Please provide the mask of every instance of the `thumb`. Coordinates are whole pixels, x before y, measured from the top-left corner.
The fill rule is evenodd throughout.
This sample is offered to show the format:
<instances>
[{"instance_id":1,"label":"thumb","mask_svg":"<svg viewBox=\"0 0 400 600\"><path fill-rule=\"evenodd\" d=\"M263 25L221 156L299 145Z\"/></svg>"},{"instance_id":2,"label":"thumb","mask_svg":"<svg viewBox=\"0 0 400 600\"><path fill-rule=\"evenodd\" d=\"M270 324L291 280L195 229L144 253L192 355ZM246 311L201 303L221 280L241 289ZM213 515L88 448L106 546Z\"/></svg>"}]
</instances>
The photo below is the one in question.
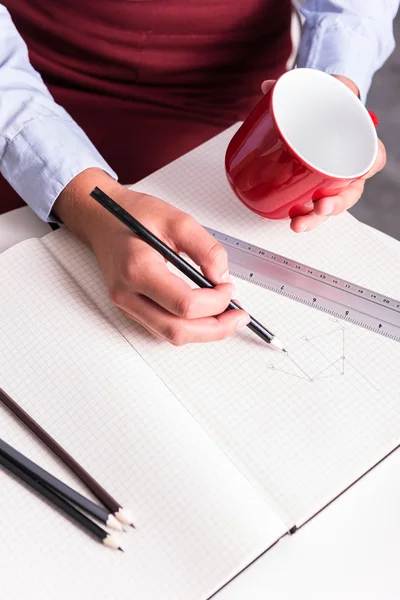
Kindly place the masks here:
<instances>
[{"instance_id":1,"label":"thumb","mask_svg":"<svg viewBox=\"0 0 400 600\"><path fill-rule=\"evenodd\" d=\"M275 80L264 80L261 85L261 89L263 94L267 94L271 89L273 86L275 82Z\"/></svg>"}]
</instances>

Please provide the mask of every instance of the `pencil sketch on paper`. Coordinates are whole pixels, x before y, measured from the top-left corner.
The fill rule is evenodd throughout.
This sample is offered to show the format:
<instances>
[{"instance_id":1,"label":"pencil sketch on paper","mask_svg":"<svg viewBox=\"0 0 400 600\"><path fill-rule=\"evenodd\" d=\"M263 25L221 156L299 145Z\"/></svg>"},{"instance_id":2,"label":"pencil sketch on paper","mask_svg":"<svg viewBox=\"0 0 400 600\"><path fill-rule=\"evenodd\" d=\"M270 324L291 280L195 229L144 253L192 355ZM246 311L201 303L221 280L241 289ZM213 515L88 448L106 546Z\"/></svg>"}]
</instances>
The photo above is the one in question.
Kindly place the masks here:
<instances>
[{"instance_id":1,"label":"pencil sketch on paper","mask_svg":"<svg viewBox=\"0 0 400 600\"><path fill-rule=\"evenodd\" d=\"M336 319L329 320L333 326L327 331L314 335L305 335L298 339L286 355L282 355L266 364L268 369L307 381L310 383L324 379L341 377L345 376L347 372L354 371L376 390L376 386L351 362L346 354L346 331L341 322Z\"/></svg>"}]
</instances>

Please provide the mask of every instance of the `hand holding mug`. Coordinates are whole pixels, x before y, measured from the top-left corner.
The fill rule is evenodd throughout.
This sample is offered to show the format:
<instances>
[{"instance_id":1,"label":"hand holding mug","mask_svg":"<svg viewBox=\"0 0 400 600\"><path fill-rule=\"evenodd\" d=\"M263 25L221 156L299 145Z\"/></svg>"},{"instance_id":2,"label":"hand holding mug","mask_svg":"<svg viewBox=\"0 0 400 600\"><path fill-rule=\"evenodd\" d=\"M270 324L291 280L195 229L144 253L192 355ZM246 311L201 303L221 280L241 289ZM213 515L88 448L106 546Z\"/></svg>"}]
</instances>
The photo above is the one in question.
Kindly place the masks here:
<instances>
[{"instance_id":1,"label":"hand holding mug","mask_svg":"<svg viewBox=\"0 0 400 600\"><path fill-rule=\"evenodd\" d=\"M227 150L226 159L227 176L232 188L241 201L253 211L267 218L291 218L291 228L297 232L313 229L330 215L336 215L354 205L361 196L366 179L382 169L385 163L385 150L383 144L378 140L373 122L365 108L355 95L356 88L350 80L338 76L342 83L327 74L312 69L297 69L283 75L277 82L269 81L263 83L262 88L266 95L234 136Z\"/></svg>"}]
</instances>

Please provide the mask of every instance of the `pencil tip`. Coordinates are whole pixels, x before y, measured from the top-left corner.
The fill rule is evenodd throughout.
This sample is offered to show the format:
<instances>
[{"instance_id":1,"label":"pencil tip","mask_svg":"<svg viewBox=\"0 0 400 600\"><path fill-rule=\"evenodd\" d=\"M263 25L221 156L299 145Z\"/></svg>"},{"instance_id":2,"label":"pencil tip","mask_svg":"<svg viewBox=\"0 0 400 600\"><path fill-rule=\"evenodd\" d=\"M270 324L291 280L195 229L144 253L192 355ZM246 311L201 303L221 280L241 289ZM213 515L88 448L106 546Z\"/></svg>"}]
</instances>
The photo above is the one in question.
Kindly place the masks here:
<instances>
[{"instance_id":1,"label":"pencil tip","mask_svg":"<svg viewBox=\"0 0 400 600\"><path fill-rule=\"evenodd\" d=\"M119 509L114 515L118 521L119 521L123 524L128 525L132 525L134 521L134 520L130 511L126 509L122 508L119 508Z\"/></svg>"},{"instance_id":2,"label":"pencil tip","mask_svg":"<svg viewBox=\"0 0 400 600\"><path fill-rule=\"evenodd\" d=\"M118 549L119 551L124 552L124 550L120 547L118 547Z\"/></svg>"},{"instance_id":3,"label":"pencil tip","mask_svg":"<svg viewBox=\"0 0 400 600\"><path fill-rule=\"evenodd\" d=\"M287 350L284 348L282 349L283 353L288 354Z\"/></svg>"},{"instance_id":4,"label":"pencil tip","mask_svg":"<svg viewBox=\"0 0 400 600\"><path fill-rule=\"evenodd\" d=\"M131 528L136 529L135 525L132 523L130 525Z\"/></svg>"}]
</instances>

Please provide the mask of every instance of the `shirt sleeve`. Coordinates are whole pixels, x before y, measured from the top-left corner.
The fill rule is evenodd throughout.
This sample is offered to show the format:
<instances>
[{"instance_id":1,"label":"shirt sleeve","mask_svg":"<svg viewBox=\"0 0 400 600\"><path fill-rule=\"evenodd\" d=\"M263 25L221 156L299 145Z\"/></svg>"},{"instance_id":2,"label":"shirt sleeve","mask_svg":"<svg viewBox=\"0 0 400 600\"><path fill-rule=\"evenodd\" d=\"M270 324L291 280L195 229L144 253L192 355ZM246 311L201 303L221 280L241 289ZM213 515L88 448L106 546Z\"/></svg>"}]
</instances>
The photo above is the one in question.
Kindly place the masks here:
<instances>
[{"instance_id":1,"label":"shirt sleeve","mask_svg":"<svg viewBox=\"0 0 400 600\"><path fill-rule=\"evenodd\" d=\"M76 175L90 167L100 168L116 179L116 174L107 164L82 130L61 106L56 104L39 75L30 64L26 45L17 31L6 8L0 4L0 172L16 191L31 207L41 219L49 221L53 204L62 190Z\"/></svg>"},{"instance_id":2,"label":"shirt sleeve","mask_svg":"<svg viewBox=\"0 0 400 600\"><path fill-rule=\"evenodd\" d=\"M329 73L346 76L358 86L361 99L365 101L374 73L380 68L393 51L395 44L393 33L393 20L399 7L400 0L305 0L300 8L304 21L303 33L300 45L297 66L315 68Z\"/></svg>"}]
</instances>

